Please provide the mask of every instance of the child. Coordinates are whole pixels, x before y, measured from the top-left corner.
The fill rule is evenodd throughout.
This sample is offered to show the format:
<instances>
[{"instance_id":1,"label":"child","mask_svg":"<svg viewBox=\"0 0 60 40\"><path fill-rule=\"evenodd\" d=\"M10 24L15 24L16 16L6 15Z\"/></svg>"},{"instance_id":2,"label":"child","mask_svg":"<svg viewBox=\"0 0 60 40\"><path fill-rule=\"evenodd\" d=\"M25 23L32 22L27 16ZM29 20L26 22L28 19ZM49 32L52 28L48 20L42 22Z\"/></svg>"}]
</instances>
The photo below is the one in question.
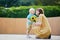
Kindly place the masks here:
<instances>
[{"instance_id":1,"label":"child","mask_svg":"<svg viewBox=\"0 0 60 40\"><path fill-rule=\"evenodd\" d=\"M30 19L33 15L34 17L35 9L34 8L30 8L29 11L29 15L27 17L27 36L30 37L29 34L32 28L32 23L33 23Z\"/></svg>"}]
</instances>

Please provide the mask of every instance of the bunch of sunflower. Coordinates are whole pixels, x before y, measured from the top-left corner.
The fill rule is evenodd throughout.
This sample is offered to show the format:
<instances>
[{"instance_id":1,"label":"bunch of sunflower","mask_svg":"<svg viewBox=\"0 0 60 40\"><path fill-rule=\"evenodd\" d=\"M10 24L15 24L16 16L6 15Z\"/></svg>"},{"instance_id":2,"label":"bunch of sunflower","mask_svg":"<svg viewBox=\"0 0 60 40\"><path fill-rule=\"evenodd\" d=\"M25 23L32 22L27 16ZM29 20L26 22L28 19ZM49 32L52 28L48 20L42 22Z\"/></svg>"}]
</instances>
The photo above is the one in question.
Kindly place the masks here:
<instances>
[{"instance_id":1,"label":"bunch of sunflower","mask_svg":"<svg viewBox=\"0 0 60 40\"><path fill-rule=\"evenodd\" d=\"M35 15L30 18L30 19L32 22L36 22L36 16Z\"/></svg>"}]
</instances>

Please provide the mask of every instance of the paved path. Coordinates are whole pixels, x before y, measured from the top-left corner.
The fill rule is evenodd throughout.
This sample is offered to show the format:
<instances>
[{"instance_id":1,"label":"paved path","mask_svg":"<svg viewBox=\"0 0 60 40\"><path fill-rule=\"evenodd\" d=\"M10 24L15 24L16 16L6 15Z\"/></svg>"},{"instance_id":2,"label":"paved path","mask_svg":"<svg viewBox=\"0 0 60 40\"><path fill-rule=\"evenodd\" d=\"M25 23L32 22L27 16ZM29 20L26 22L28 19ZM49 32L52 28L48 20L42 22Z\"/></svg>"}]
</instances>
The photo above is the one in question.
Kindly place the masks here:
<instances>
[{"instance_id":1,"label":"paved path","mask_svg":"<svg viewBox=\"0 0 60 40\"><path fill-rule=\"evenodd\" d=\"M35 36L36 35L31 35L30 34L31 38L27 38L27 36L25 35L13 34L0 34L0 40L56 40L60 40L60 36L52 36L51 39L36 39Z\"/></svg>"}]
</instances>

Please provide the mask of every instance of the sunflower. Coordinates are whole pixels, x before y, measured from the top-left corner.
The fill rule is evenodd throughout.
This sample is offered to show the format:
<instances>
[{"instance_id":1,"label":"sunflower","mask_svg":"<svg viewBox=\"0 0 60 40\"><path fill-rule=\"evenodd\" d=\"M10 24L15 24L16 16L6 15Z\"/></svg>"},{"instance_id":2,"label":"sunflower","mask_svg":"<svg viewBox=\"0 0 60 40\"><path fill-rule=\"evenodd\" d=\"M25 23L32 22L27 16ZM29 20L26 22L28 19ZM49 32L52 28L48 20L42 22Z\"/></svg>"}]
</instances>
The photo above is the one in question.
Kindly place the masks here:
<instances>
[{"instance_id":1,"label":"sunflower","mask_svg":"<svg viewBox=\"0 0 60 40\"><path fill-rule=\"evenodd\" d=\"M36 22L36 16L35 15L31 17L31 21L34 22Z\"/></svg>"}]
</instances>

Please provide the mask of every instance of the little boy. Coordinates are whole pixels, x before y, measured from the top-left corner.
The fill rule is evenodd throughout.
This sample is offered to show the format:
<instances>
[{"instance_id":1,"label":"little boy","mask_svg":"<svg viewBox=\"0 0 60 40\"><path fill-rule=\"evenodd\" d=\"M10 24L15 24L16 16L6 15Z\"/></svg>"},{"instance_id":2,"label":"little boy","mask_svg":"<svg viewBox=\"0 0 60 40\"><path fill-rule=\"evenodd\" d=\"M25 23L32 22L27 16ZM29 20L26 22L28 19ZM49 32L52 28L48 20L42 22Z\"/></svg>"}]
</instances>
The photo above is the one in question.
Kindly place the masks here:
<instances>
[{"instance_id":1,"label":"little boy","mask_svg":"<svg viewBox=\"0 0 60 40\"><path fill-rule=\"evenodd\" d=\"M29 34L32 28L32 23L33 23L30 19L33 15L34 17L35 9L34 8L30 8L29 11L29 15L27 17L27 36L30 37Z\"/></svg>"}]
</instances>

